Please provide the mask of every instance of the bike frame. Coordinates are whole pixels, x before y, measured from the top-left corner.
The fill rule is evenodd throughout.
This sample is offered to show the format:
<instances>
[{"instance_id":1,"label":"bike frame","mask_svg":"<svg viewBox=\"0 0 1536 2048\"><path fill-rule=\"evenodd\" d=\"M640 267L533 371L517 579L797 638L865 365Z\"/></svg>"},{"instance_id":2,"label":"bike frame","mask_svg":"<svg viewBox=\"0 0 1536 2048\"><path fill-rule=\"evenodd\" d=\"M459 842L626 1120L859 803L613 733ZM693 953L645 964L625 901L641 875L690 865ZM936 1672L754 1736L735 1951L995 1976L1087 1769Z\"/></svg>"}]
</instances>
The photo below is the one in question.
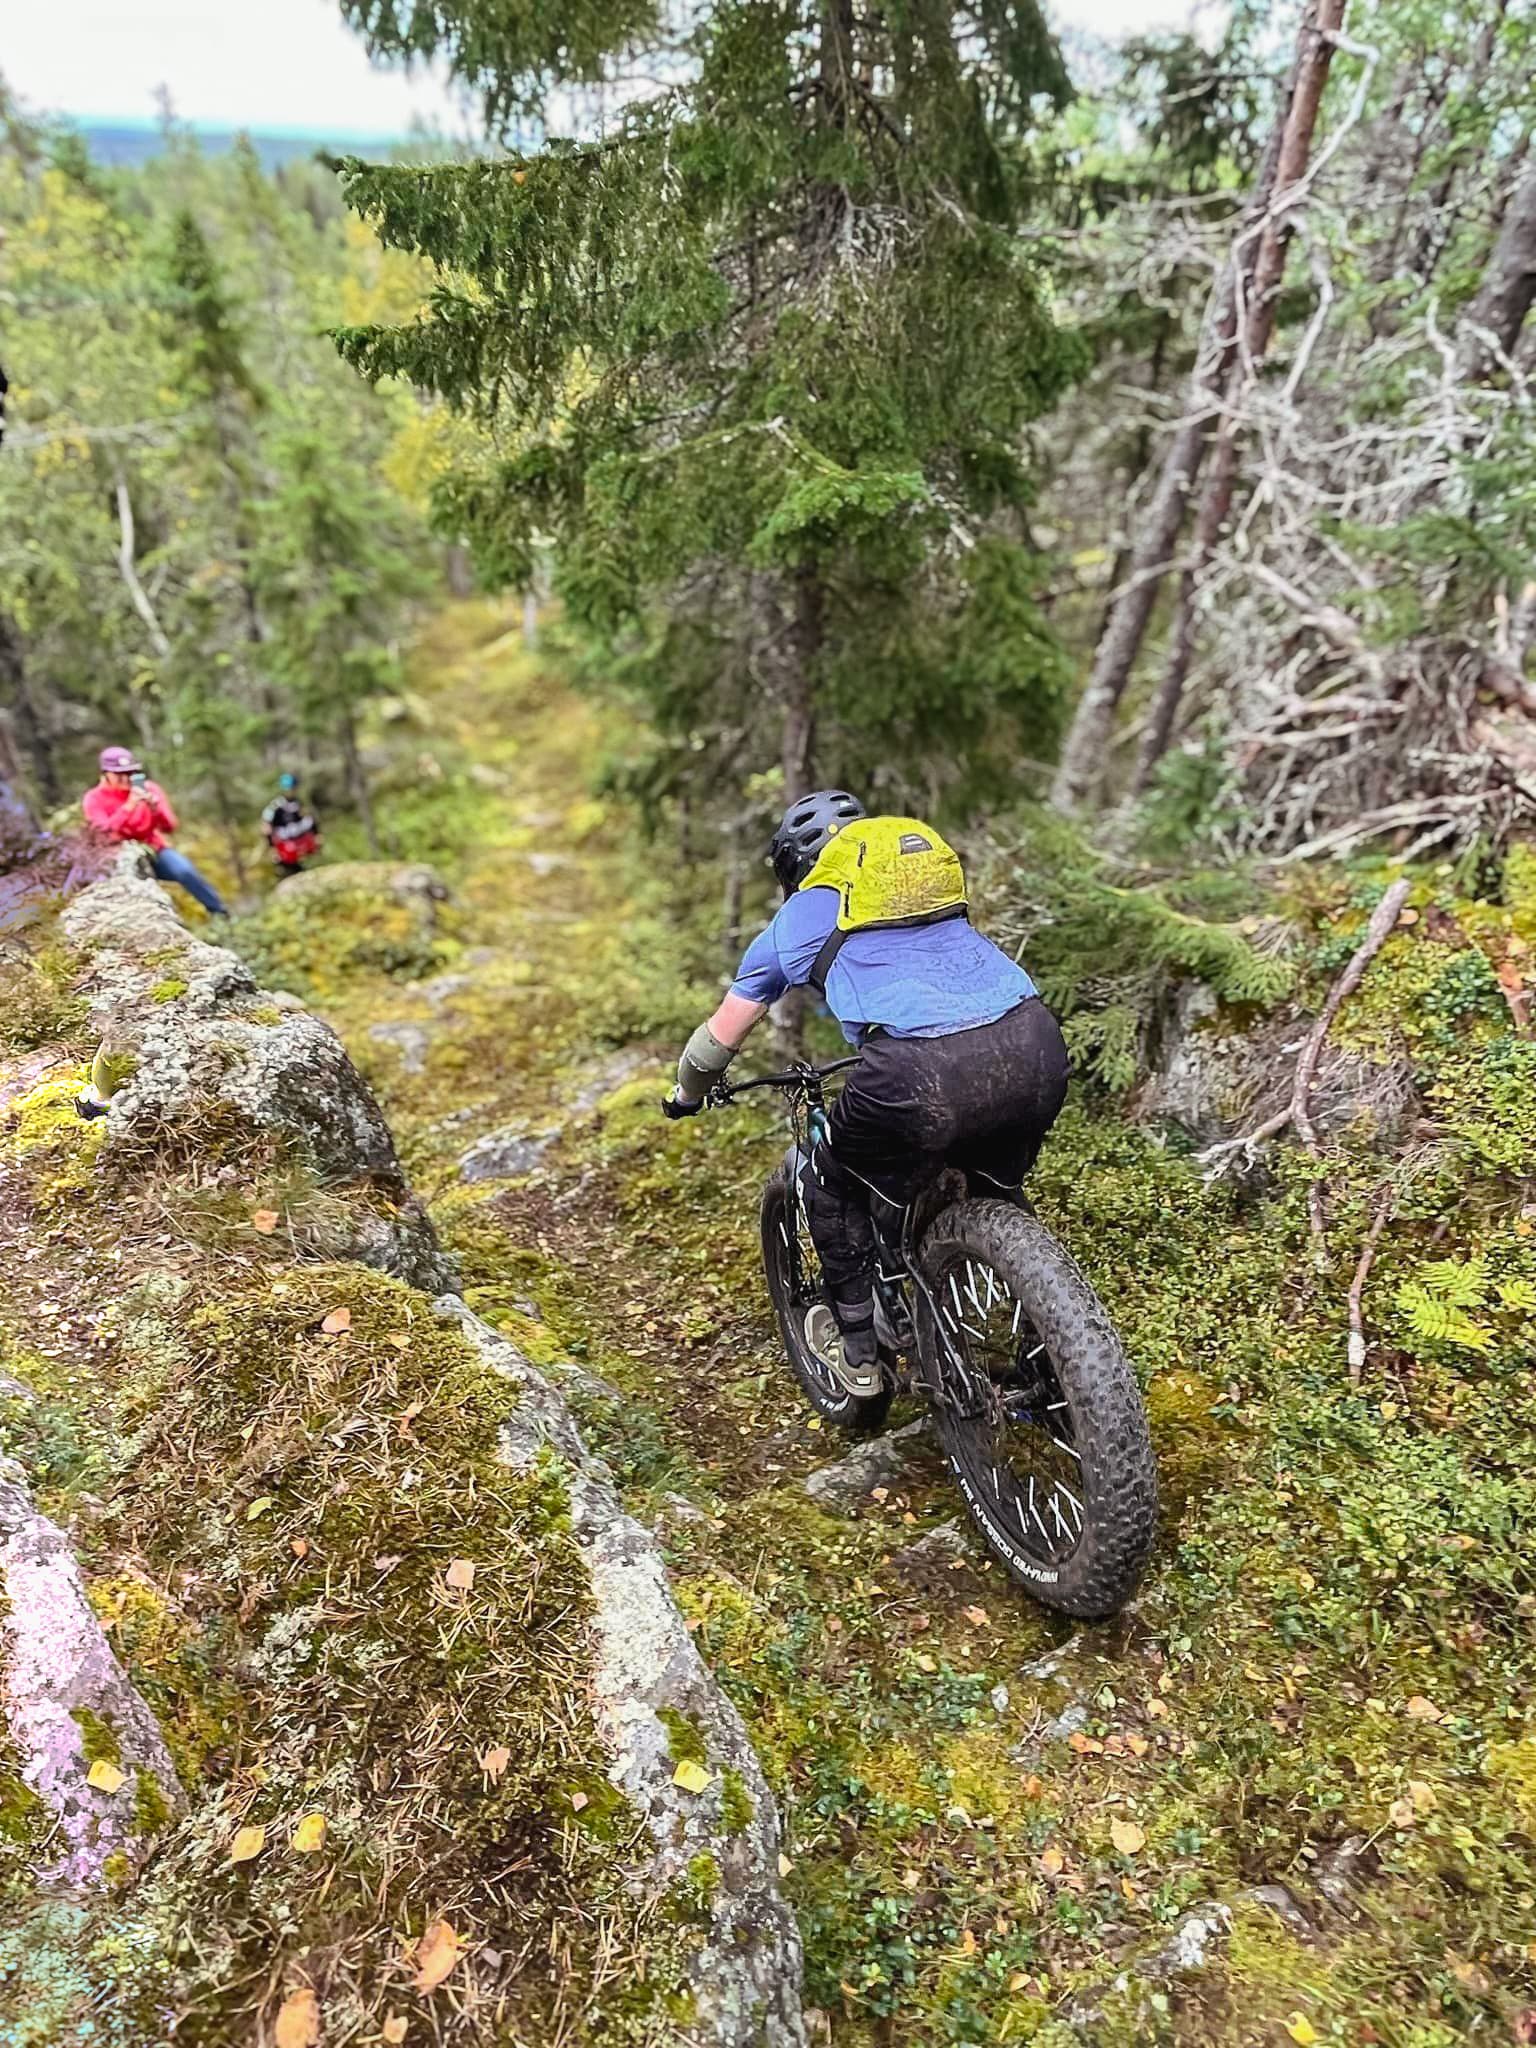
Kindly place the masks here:
<instances>
[{"instance_id":1,"label":"bike frame","mask_svg":"<svg viewBox=\"0 0 1536 2048\"><path fill-rule=\"evenodd\" d=\"M916 1340L917 1385L926 1398L968 1417L978 1412L978 1390L982 1410L996 1402L991 1383L973 1373L949 1337L941 1311L919 1269L916 1254L916 1222L919 1205L914 1203L903 1209L901 1236L893 1240L873 1207L870 1215L878 1252L896 1266L894 1275L879 1274L880 1281L908 1287L921 1299L937 1342L932 1347L921 1342L921 1326L907 1309ZM785 1095L797 1154L807 1159L827 1130L826 1078L859 1065L857 1054L821 1065L802 1061L781 1072L732 1083L721 1078L705 1100L710 1107L725 1107L743 1094L768 1087ZM789 1241L798 1267L800 1252L799 1226L806 1218L798 1171L790 1171L788 1192L795 1226Z\"/></svg>"}]
</instances>

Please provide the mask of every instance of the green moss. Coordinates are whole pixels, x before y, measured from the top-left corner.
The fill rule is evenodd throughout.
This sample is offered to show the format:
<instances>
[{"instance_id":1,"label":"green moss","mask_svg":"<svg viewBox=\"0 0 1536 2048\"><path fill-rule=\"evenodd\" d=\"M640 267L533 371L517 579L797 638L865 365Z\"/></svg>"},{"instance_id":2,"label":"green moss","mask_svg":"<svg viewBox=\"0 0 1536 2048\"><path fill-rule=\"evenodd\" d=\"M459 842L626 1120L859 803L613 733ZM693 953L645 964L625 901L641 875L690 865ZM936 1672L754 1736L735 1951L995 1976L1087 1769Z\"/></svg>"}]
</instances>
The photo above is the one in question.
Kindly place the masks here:
<instances>
[{"instance_id":1,"label":"green moss","mask_svg":"<svg viewBox=\"0 0 1536 2048\"><path fill-rule=\"evenodd\" d=\"M163 1789L153 1773L141 1766L136 1773L134 1800L134 1821L137 1832L146 1837L158 1834L167 1827L172 1817L172 1810Z\"/></svg>"},{"instance_id":2,"label":"green moss","mask_svg":"<svg viewBox=\"0 0 1536 2048\"><path fill-rule=\"evenodd\" d=\"M4 1752L0 1750L0 1872L4 1871L7 1853L29 1845L35 1838L43 1822L46 1810L42 1802L16 1771L6 1765Z\"/></svg>"},{"instance_id":3,"label":"green moss","mask_svg":"<svg viewBox=\"0 0 1536 2048\"><path fill-rule=\"evenodd\" d=\"M681 1888L683 1896L682 1905L684 1914L690 1918L703 1920L709 1917L713 1902L719 1891L721 1882L721 1872L716 1858L708 1853L701 1853L690 1859Z\"/></svg>"},{"instance_id":4,"label":"green moss","mask_svg":"<svg viewBox=\"0 0 1536 2048\"><path fill-rule=\"evenodd\" d=\"M88 1766L102 1760L120 1768L123 1760L119 1738L108 1720L98 1715L92 1710L83 1706L71 1709L71 1717L81 1732L83 1756Z\"/></svg>"},{"instance_id":5,"label":"green moss","mask_svg":"<svg viewBox=\"0 0 1536 2048\"><path fill-rule=\"evenodd\" d=\"M51 925L25 943L17 940L0 961L0 1050L23 1051L71 1039L84 1028L89 1004L80 987L84 963L82 957L62 941Z\"/></svg>"},{"instance_id":6,"label":"green moss","mask_svg":"<svg viewBox=\"0 0 1536 2048\"><path fill-rule=\"evenodd\" d=\"M91 1187L94 1166L105 1137L104 1121L84 1122L74 1106L89 1077L85 1067L59 1069L9 1106L6 1116L15 1156L39 1174L38 1186L44 1207L73 1199ZM50 1167L57 1169L44 1180L41 1170Z\"/></svg>"},{"instance_id":7,"label":"green moss","mask_svg":"<svg viewBox=\"0 0 1536 2048\"><path fill-rule=\"evenodd\" d=\"M151 990L151 1000L158 1005L164 1005L176 1000L187 992L189 984L183 979L173 977L162 980Z\"/></svg>"},{"instance_id":8,"label":"green moss","mask_svg":"<svg viewBox=\"0 0 1536 2048\"><path fill-rule=\"evenodd\" d=\"M708 1765L708 1751L701 1731L689 1717L674 1708L663 1706L657 1710L657 1717L667 1731L669 1752L675 1763L693 1762Z\"/></svg>"},{"instance_id":9,"label":"green moss","mask_svg":"<svg viewBox=\"0 0 1536 2048\"><path fill-rule=\"evenodd\" d=\"M732 1767L723 1772L721 1790L721 1818L726 1829L731 1835L741 1834L751 1825L756 1813L756 1805L740 1773Z\"/></svg>"}]
</instances>

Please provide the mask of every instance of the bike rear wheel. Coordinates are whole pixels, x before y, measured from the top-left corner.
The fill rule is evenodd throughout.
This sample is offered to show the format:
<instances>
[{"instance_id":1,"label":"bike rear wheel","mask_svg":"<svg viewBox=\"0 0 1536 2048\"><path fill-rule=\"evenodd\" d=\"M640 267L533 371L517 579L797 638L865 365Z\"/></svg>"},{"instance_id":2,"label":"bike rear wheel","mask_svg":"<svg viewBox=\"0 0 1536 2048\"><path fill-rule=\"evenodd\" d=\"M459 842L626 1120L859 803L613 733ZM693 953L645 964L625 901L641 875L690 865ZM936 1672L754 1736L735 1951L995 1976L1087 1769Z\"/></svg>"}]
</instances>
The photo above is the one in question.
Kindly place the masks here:
<instances>
[{"instance_id":1,"label":"bike rear wheel","mask_svg":"<svg viewBox=\"0 0 1536 2048\"><path fill-rule=\"evenodd\" d=\"M919 1332L925 1375L946 1391L932 1400L936 1428L973 1520L992 1553L1042 1604L1079 1618L1101 1618L1122 1608L1135 1589L1156 1530L1156 1474L1144 1407L1124 1352L1104 1309L1073 1259L1033 1216L1002 1202L967 1201L944 1211L924 1237L919 1262L933 1304L920 1303Z\"/></svg>"},{"instance_id":2,"label":"bike rear wheel","mask_svg":"<svg viewBox=\"0 0 1536 2048\"><path fill-rule=\"evenodd\" d=\"M888 1384L877 1395L858 1397L843 1386L822 1355L836 1328L802 1207L790 1188L787 1168L781 1165L766 1183L761 1204L761 1236L767 1286L791 1368L807 1398L822 1417L853 1433L871 1433L884 1425L893 1394Z\"/></svg>"}]
</instances>

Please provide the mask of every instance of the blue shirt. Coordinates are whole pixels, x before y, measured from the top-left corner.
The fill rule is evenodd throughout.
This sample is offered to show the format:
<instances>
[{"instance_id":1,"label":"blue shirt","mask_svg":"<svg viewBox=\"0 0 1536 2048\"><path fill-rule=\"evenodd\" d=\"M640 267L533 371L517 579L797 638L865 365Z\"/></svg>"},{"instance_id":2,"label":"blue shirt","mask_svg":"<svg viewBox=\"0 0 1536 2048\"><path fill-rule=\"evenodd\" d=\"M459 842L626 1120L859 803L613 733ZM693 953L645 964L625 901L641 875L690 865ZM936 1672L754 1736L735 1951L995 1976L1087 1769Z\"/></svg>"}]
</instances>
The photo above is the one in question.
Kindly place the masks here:
<instances>
[{"instance_id":1,"label":"blue shirt","mask_svg":"<svg viewBox=\"0 0 1536 2048\"><path fill-rule=\"evenodd\" d=\"M1024 970L963 919L953 918L926 926L869 928L849 933L827 976L826 1001L850 1043L857 1045L877 1025L895 1037L937 1037L991 1023L1037 991ZM793 894L745 953L731 992L752 1001L771 1005L790 987L807 983L820 948L837 925L838 890L820 886Z\"/></svg>"}]
</instances>

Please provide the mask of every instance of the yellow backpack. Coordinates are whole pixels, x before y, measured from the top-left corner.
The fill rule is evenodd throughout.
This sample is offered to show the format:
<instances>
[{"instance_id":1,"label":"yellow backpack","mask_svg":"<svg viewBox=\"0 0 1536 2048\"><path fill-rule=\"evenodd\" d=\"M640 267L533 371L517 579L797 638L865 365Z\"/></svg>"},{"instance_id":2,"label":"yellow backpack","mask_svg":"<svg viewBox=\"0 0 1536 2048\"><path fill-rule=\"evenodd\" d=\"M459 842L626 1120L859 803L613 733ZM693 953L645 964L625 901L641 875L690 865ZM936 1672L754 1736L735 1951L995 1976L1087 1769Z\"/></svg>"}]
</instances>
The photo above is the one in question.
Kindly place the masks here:
<instances>
[{"instance_id":1,"label":"yellow backpack","mask_svg":"<svg viewBox=\"0 0 1536 2048\"><path fill-rule=\"evenodd\" d=\"M849 934L860 929L916 927L969 915L964 878L959 858L942 838L922 821L905 817L876 817L854 820L842 827L824 848L800 888L833 887L839 891L838 924L820 950L809 977L811 985L824 995L827 973Z\"/></svg>"}]
</instances>

